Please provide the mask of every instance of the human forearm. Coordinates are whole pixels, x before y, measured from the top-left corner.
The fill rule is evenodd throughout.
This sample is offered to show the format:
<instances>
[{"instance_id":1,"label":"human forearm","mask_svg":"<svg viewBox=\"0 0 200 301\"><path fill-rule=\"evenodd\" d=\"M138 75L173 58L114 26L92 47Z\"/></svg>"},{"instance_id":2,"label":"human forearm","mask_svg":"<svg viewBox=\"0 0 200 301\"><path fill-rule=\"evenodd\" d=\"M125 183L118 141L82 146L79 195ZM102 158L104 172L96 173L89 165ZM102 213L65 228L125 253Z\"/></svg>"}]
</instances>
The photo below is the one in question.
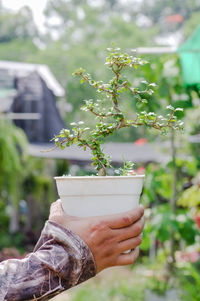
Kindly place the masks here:
<instances>
[{"instance_id":1,"label":"human forearm","mask_svg":"<svg viewBox=\"0 0 200 301\"><path fill-rule=\"evenodd\" d=\"M7 300L11 301L32 300L48 300L59 293L81 282L90 278L95 275L95 265L93 257L88 247L78 236L55 223L51 221L47 222L33 253L31 253L25 258L21 260L12 259L0 263L0 301Z\"/></svg>"}]
</instances>

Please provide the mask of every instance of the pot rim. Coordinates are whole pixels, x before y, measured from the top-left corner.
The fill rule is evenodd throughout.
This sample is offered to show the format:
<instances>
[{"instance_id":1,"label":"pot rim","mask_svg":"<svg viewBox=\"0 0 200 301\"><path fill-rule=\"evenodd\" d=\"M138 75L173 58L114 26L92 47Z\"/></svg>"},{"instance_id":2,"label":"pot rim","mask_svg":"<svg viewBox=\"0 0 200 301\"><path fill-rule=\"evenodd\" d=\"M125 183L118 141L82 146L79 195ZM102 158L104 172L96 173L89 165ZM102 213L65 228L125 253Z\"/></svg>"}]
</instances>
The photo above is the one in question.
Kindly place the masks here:
<instances>
[{"instance_id":1,"label":"pot rim","mask_svg":"<svg viewBox=\"0 0 200 301\"><path fill-rule=\"evenodd\" d=\"M107 179L120 179L137 178L145 178L145 175L132 175L128 176L64 176L54 177L55 180L62 180L60 181L68 179L75 180L89 180L87 179L93 180L100 179L98 180Z\"/></svg>"}]
</instances>

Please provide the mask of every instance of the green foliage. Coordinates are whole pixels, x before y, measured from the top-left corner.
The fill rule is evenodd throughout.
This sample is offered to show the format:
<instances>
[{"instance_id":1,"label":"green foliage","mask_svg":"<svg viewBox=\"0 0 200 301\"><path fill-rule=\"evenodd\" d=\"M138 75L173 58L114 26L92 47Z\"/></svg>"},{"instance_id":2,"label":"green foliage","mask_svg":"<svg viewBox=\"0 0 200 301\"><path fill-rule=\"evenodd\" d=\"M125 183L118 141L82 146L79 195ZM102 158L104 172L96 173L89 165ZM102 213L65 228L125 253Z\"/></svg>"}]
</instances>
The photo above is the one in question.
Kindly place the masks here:
<instances>
[{"instance_id":1,"label":"green foliage","mask_svg":"<svg viewBox=\"0 0 200 301\"><path fill-rule=\"evenodd\" d=\"M6 213L6 205L4 201L3 203L3 201L0 197L0 225L1 233L6 232L9 224L9 219ZM0 240L1 242L1 238Z\"/></svg>"},{"instance_id":2,"label":"green foliage","mask_svg":"<svg viewBox=\"0 0 200 301\"><path fill-rule=\"evenodd\" d=\"M167 169L167 167L165 166L161 166L153 164L149 164L149 165L146 170L146 179L143 192L143 200L144 204L149 204L153 203L157 204L161 202L162 201L169 201L170 197L171 197L172 181L172 175L171 170Z\"/></svg>"},{"instance_id":3,"label":"green foliage","mask_svg":"<svg viewBox=\"0 0 200 301\"><path fill-rule=\"evenodd\" d=\"M134 173L133 169L134 163L130 161L126 162L127 161L123 160L123 168L118 168L120 169L115 170L115 173L118 175L127 176L131 174L134 175L132 174L137 174L135 173Z\"/></svg>"},{"instance_id":4,"label":"green foliage","mask_svg":"<svg viewBox=\"0 0 200 301\"><path fill-rule=\"evenodd\" d=\"M193 264L187 263L184 268L182 268L179 272L180 282L181 286L183 289L181 296L182 300L185 301L199 301L200 299L200 277L199 268L197 267Z\"/></svg>"},{"instance_id":5,"label":"green foliage","mask_svg":"<svg viewBox=\"0 0 200 301\"><path fill-rule=\"evenodd\" d=\"M166 292L170 287L168 282L164 280L158 279L155 277L153 277L149 279L147 287L153 292L154 292L158 295L163 296L161 295L165 295Z\"/></svg>"},{"instance_id":6,"label":"green foliage","mask_svg":"<svg viewBox=\"0 0 200 301\"><path fill-rule=\"evenodd\" d=\"M1 231L0 236L0 248L13 246L13 244L19 246L22 241L23 235L19 234L13 235L8 235L9 219L7 211L7 205L14 207L16 209L18 206L18 202L21 197L23 193L22 187L23 179L25 173L26 151L27 140L23 131L15 127L12 123L0 120L0 227Z\"/></svg>"},{"instance_id":7,"label":"green foliage","mask_svg":"<svg viewBox=\"0 0 200 301\"><path fill-rule=\"evenodd\" d=\"M19 61L21 62L30 61L29 56L30 58L34 55L37 56L38 50L36 46L32 41L28 40L23 41L23 43L19 40L16 39L9 42L1 43L0 52L0 59L3 60Z\"/></svg>"},{"instance_id":8,"label":"green foliage","mask_svg":"<svg viewBox=\"0 0 200 301\"><path fill-rule=\"evenodd\" d=\"M199 25L200 13L199 9L198 11L196 11L192 14L191 14L189 18L185 23L184 21L183 28L183 32L184 38L188 38L192 35Z\"/></svg>"},{"instance_id":9,"label":"green foliage","mask_svg":"<svg viewBox=\"0 0 200 301\"><path fill-rule=\"evenodd\" d=\"M67 102L72 103L73 110L68 114L64 115L67 124L74 121L83 120L84 115L79 109L82 99L95 98L95 91L89 86L84 85L80 86L79 81L73 80L71 77L72 72L79 66L83 66L93 77L108 78L103 66L103 61L105 54L105 50L112 42L126 49L130 49L136 47L149 45L150 46L154 45L154 37L157 32L156 26L150 28L146 27L142 28L136 25L136 19L134 14L126 18L127 14L134 10L134 7L120 1L116 1L115 5L109 5L108 1L102 1L100 5L92 3L92 1L52 0L47 2L47 6L45 11L47 30L46 36L41 35L39 45L43 46L38 51L38 53L30 52L29 57L25 58L26 61L38 63L47 64L56 76L56 77L66 90L66 94ZM129 128L124 134L119 132L116 136L112 136L112 139L118 139L119 135L122 141L128 140L134 134L137 140L138 133L133 128ZM127 95L124 100L127 113L131 108L131 103L127 101L130 95ZM94 126L93 118L89 118L88 122L90 127ZM55 25L50 21L55 17L59 22ZM56 39L51 38L55 33Z\"/></svg>"},{"instance_id":10,"label":"green foliage","mask_svg":"<svg viewBox=\"0 0 200 301\"><path fill-rule=\"evenodd\" d=\"M195 243L196 237L200 234L195 224L193 218L192 220L187 211L179 209L175 215L172 214L169 205L160 205L152 209L150 223L147 222L147 228L149 233L154 233L154 235L162 244L170 240L171 234L172 229L175 233L175 238L177 241L184 240L187 245L191 245Z\"/></svg>"},{"instance_id":11,"label":"green foliage","mask_svg":"<svg viewBox=\"0 0 200 301\"><path fill-rule=\"evenodd\" d=\"M27 206L27 211L25 221L29 220L28 223L31 228L36 230L36 231L40 230L43 225L43 222L48 218L49 214L49 207L52 202L55 201L55 194L54 183L52 175L54 175L55 163L52 159L47 159L34 157L30 157L26 163L26 173L23 180L22 186L23 194L23 198L26 202Z\"/></svg>"},{"instance_id":12,"label":"green foliage","mask_svg":"<svg viewBox=\"0 0 200 301\"><path fill-rule=\"evenodd\" d=\"M37 30L33 20L33 17L32 12L29 7L25 6L15 13L15 12L8 11L4 9L0 11L0 43L4 42L8 42L17 39L24 40L29 39L36 36L37 34Z\"/></svg>"},{"instance_id":13,"label":"green foliage","mask_svg":"<svg viewBox=\"0 0 200 301\"><path fill-rule=\"evenodd\" d=\"M18 232L14 234L8 234L8 231L2 231L0 234L0 250L4 249L5 248L12 248L14 246L20 250L24 251L23 250L23 246L24 234L19 232Z\"/></svg>"},{"instance_id":14,"label":"green foliage","mask_svg":"<svg viewBox=\"0 0 200 301\"><path fill-rule=\"evenodd\" d=\"M1 120L0 123L0 227L1 231L0 236L0 248L6 247L10 247L14 245L18 247L22 245L22 239L24 238L23 231L13 234L13 235L9 233L9 229L10 219L9 212L16 212L20 222L22 230L26 219L24 216L20 216L19 203L20 200L26 200L31 197L34 202L31 207L33 212L37 210L34 224L41 216L46 219L49 212L49 203L55 200L52 179L52 177L45 174L45 168L44 159L38 159L30 157L26 154L27 142L26 136L23 131L13 125L13 123Z\"/></svg>"},{"instance_id":15,"label":"green foliage","mask_svg":"<svg viewBox=\"0 0 200 301\"><path fill-rule=\"evenodd\" d=\"M151 237L155 238L161 243L163 247L167 245L171 237L171 233L174 232L174 238L176 243L175 250L179 248L180 241L184 241L185 245L191 245L197 242L199 237L199 232L192 217L190 212L188 210L177 207L176 212L172 213L170 207L170 201L172 193L172 178L173 166L170 161L167 165L163 166L152 164L149 165L146 170L146 179L143 194L143 202L150 207L146 212L148 216L145 226L144 233L144 239L140 249L147 251L151 245ZM188 189L184 190L183 183L187 184L191 182L191 177L194 177L197 172L197 162L194 160L190 160L186 161L181 159L176 159L177 169L177 195L179 199L177 206L186 207L186 208L194 206L195 201L199 202L197 193L190 196L194 188L194 186Z\"/></svg>"},{"instance_id":16,"label":"green foliage","mask_svg":"<svg viewBox=\"0 0 200 301\"><path fill-rule=\"evenodd\" d=\"M179 110L176 117L181 118L185 115L186 109L193 108L192 100L191 91L183 87L183 84L181 74L181 70L179 58L177 55L163 55L158 59L157 57L153 56L150 57L151 64L147 64L142 70L141 76L142 76L148 81L153 81L157 83L157 88L152 96L148 106L148 110L155 110L155 107L161 114L166 106L172 106L175 108L181 107L185 110L181 112Z\"/></svg>"},{"instance_id":17,"label":"green foliage","mask_svg":"<svg viewBox=\"0 0 200 301\"><path fill-rule=\"evenodd\" d=\"M17 12L13 12L9 10L2 8L0 11L0 60L23 61L21 62L29 61L29 57L35 56L35 58L38 54L39 49L38 48L33 41L33 39L37 40L39 36L38 31L33 19L32 10L27 6L25 6Z\"/></svg>"},{"instance_id":18,"label":"green foliage","mask_svg":"<svg viewBox=\"0 0 200 301\"><path fill-rule=\"evenodd\" d=\"M189 111L187 115L187 134L192 138L199 134L200 132L200 119L199 104L197 103L192 110ZM197 142L190 143L190 149L192 153L193 157L195 157L198 163L198 169L200 166L200 142L196 141ZM199 99L199 97L198 88L195 94L194 90L192 93L194 98Z\"/></svg>"},{"instance_id":19,"label":"green foliage","mask_svg":"<svg viewBox=\"0 0 200 301\"><path fill-rule=\"evenodd\" d=\"M146 95L152 95L155 84L144 81L141 82L143 88L134 87L124 74L124 70L129 69L134 71L148 62L123 52L122 53L120 48L108 48L108 55L105 64L112 72L113 77L106 83L102 81L96 81L82 68L75 71L74 75L81 77L81 83L85 82L97 90L97 98L96 103L93 99L85 100L85 105L80 109L91 112L97 120L96 127L89 132L90 128L80 126L85 123L82 121L70 123L74 126L71 131L68 129L63 129L54 139L56 145L63 149L73 144L76 144L84 149L89 148L92 153L92 164L97 170L100 175L106 175L106 168L111 167L110 162L110 158L104 154L101 148L105 138L113 134L122 128L137 127L143 126L156 129L162 132L162 134L166 134L169 129L182 129L183 125L183 122L177 119L175 113L183 110L180 108L175 108L170 105L166 107L171 112L164 117L153 112L149 112L137 110L134 119L128 119L121 103L122 102L123 94L127 92L133 95L136 103L141 104L147 103Z\"/></svg>"},{"instance_id":20,"label":"green foliage","mask_svg":"<svg viewBox=\"0 0 200 301\"><path fill-rule=\"evenodd\" d=\"M156 204L165 202L169 202L172 194L172 181L173 165L171 161L166 164L159 165L157 164L149 164L146 169L146 179L143 192L143 200L144 204ZM185 160L178 158L176 159L177 173L177 194L178 192L177 198L181 197L183 190L183 183L190 183L192 177L193 177L197 174L198 168L197 164L198 162L194 159L189 160Z\"/></svg>"},{"instance_id":21,"label":"green foliage","mask_svg":"<svg viewBox=\"0 0 200 301\"><path fill-rule=\"evenodd\" d=\"M143 251L148 251L150 248L152 243L151 239L152 229L151 224L148 222L147 221L143 230L143 235L142 244L140 245L140 249Z\"/></svg>"},{"instance_id":22,"label":"green foliage","mask_svg":"<svg viewBox=\"0 0 200 301\"><path fill-rule=\"evenodd\" d=\"M175 31L176 30L183 26L185 22L173 22L173 24L167 23L166 21L166 17L170 15L174 15L177 14L181 15L184 19L184 21L191 17L194 12L199 11L199 3L194 0L179 0L175 1L171 0L163 1L157 0L152 2L147 0L143 0L142 3L141 9L142 9L144 15L149 17L152 20L153 24L159 24L160 31L163 32Z\"/></svg>"},{"instance_id":23,"label":"green foliage","mask_svg":"<svg viewBox=\"0 0 200 301\"><path fill-rule=\"evenodd\" d=\"M199 185L193 185L193 186L189 188L184 191L183 192L180 197L178 201L178 205L188 208L195 208L200 210L200 189Z\"/></svg>"},{"instance_id":24,"label":"green foliage","mask_svg":"<svg viewBox=\"0 0 200 301\"><path fill-rule=\"evenodd\" d=\"M130 12L130 7L125 4L118 1L117 5L111 6L108 5L108 1L103 2L99 5L94 5L87 1L80 1L77 3L76 1L56 0L48 1L45 13L47 20L50 20L52 16L56 16L60 18L60 21L58 25L51 25L51 22L47 23L49 31L53 29L64 43L67 41L68 47L77 51L82 56L80 49L87 47L92 57L93 62L93 51L100 53L106 46L111 41L118 45L123 45L124 48L131 48L133 44L138 47L142 45L152 44L152 35L155 34L155 28L148 28L142 29L137 26L134 18L127 18L122 15L122 11L124 11L126 15ZM88 58L86 58L86 65L88 61Z\"/></svg>"},{"instance_id":25,"label":"green foliage","mask_svg":"<svg viewBox=\"0 0 200 301\"><path fill-rule=\"evenodd\" d=\"M50 204L53 200L53 186L52 179L50 176L46 176L41 174L37 174L36 169L34 173L31 173L26 177L23 186L24 184L24 192L25 196L29 194L30 194L35 198L36 202L42 202L45 198L46 200L46 202Z\"/></svg>"},{"instance_id":26,"label":"green foliage","mask_svg":"<svg viewBox=\"0 0 200 301\"><path fill-rule=\"evenodd\" d=\"M129 280L125 282L126 281L120 280L122 281L112 282L114 283L109 283L109 286L104 284L103 288L102 290L102 285L96 285L93 287L89 286L84 286L84 287L80 289L72 295L72 300L75 301L91 301L95 300L98 301L102 300L109 301L119 301L123 300L130 301L134 300L134 299L138 301L143 301L144 299L144 284L140 283L140 285L139 286L134 283L132 283Z\"/></svg>"},{"instance_id":27,"label":"green foliage","mask_svg":"<svg viewBox=\"0 0 200 301\"><path fill-rule=\"evenodd\" d=\"M10 194L15 202L16 202L21 192L18 191L18 187L22 180L23 175L25 170L23 166L25 162L25 156L26 156L25 152L27 141L24 133L21 129L17 128L12 124L8 122L1 120L0 123L0 184L1 196L6 194L7 199Z\"/></svg>"}]
</instances>

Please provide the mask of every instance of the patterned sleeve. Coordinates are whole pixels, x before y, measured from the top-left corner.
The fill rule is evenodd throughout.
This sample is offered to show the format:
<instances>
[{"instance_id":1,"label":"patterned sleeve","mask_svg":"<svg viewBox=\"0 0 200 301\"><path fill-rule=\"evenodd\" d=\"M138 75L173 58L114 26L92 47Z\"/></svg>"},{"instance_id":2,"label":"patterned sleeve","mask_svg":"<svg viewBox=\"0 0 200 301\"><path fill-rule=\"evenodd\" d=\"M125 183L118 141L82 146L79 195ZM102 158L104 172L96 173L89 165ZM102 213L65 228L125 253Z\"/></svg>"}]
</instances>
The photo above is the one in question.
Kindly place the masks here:
<instances>
[{"instance_id":1,"label":"patterned sleeve","mask_svg":"<svg viewBox=\"0 0 200 301\"><path fill-rule=\"evenodd\" d=\"M48 300L67 289L80 283L94 276L96 272L95 262L92 254L89 248L79 236L55 223L56 222L47 221L43 230L40 238L33 252L21 260L11 259L0 263L0 301L44 300Z\"/></svg>"}]
</instances>

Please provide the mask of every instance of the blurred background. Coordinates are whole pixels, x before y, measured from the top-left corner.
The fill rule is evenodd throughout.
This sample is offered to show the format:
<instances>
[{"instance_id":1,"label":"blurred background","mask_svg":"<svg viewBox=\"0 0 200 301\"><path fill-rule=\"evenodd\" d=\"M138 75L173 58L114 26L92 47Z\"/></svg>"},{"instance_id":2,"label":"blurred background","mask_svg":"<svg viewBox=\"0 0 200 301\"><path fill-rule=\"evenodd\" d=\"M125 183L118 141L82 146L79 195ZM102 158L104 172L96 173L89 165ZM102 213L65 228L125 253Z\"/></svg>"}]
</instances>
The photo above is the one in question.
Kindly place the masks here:
<instances>
[{"instance_id":1,"label":"blurred background","mask_svg":"<svg viewBox=\"0 0 200 301\"><path fill-rule=\"evenodd\" d=\"M51 138L71 122L82 120L92 127L95 121L79 109L84 99L96 98L95 91L71 76L75 69L83 67L97 80L107 80L110 74L104 65L107 47L114 45L128 52L134 50L135 55L144 58L150 62L129 76L137 87L143 79L158 85L145 107L138 108L129 93L123 100L123 105L129 116L134 116L136 109L165 114L166 105L185 108L178 117L184 119L185 127L183 134L173 132L163 137L156 132L143 129L128 129L115 135L105 143L105 151L112 156L114 166L122 165L123 159L135 161L135 170L139 173L145 173L146 177L143 193L141 200L145 207L146 222L140 257L135 265L127 268L117 268L104 271L96 278L55 298L59 301L70 300L76 301L105 300L149 300L179 300L200 301L200 106L200 0L153 0L45 0L41 1L27 0L0 0L0 260L14 257L20 258L33 249L45 221L48 217L50 203L58 198L53 177L64 174L79 175L91 174L90 153L71 148L64 151L40 152L52 146Z\"/></svg>"}]
</instances>

